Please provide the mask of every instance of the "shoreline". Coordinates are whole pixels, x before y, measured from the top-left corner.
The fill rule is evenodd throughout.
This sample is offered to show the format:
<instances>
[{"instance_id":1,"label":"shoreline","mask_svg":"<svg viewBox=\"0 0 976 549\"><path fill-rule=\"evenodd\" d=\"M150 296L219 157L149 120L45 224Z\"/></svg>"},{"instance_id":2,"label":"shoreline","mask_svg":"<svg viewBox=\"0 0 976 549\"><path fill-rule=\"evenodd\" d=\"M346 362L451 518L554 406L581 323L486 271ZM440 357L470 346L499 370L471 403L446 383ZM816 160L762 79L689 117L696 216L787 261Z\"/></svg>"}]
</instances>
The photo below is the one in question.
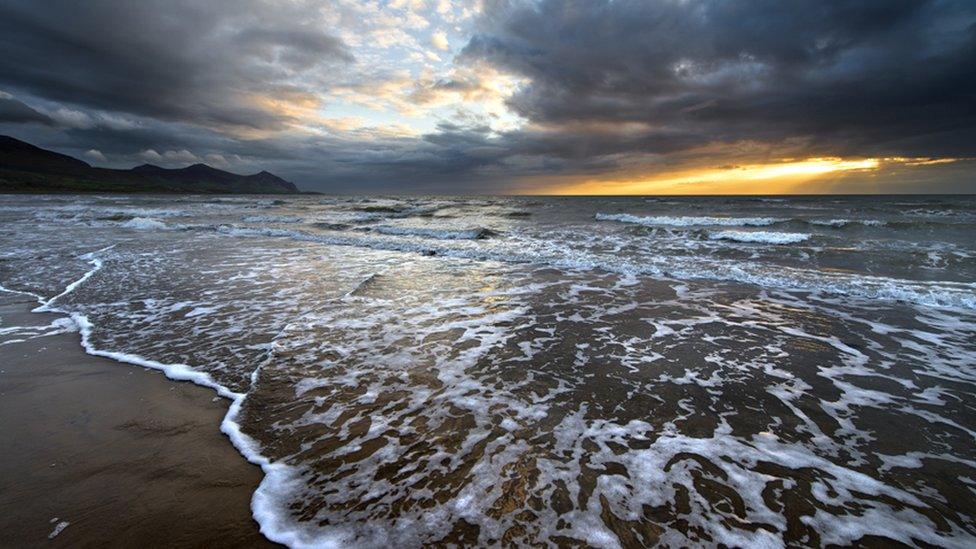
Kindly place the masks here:
<instances>
[{"instance_id":1,"label":"shoreline","mask_svg":"<svg viewBox=\"0 0 976 549\"><path fill-rule=\"evenodd\" d=\"M36 302L26 296L0 293L0 320L2 328L17 326L34 328L0 334L4 364L0 370L0 438L7 449L0 455L0 503L7 511L0 519L1 545L28 546L53 543L66 545L109 543L127 545L151 540L155 543L200 546L277 546L262 535L251 510L251 498L264 476L260 467L247 461L220 429L231 405L207 387L168 379L163 372L85 353L77 332L57 328L58 315L30 313Z\"/></svg>"}]
</instances>

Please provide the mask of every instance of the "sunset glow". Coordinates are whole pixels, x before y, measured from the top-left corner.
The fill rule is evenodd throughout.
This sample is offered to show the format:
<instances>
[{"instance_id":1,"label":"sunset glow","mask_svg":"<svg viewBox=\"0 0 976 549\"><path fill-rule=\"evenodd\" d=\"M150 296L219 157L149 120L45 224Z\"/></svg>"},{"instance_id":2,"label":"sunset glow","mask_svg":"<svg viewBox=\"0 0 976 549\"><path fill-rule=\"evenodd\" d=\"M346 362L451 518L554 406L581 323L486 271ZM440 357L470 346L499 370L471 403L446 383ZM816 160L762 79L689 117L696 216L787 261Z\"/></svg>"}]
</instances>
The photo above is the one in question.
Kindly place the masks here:
<instances>
[{"instance_id":1,"label":"sunset glow","mask_svg":"<svg viewBox=\"0 0 976 549\"><path fill-rule=\"evenodd\" d=\"M664 173L648 177L616 180L590 180L564 187L555 186L541 194L595 195L686 194L762 194L798 192L797 185L819 179L879 170L884 164L892 162L909 166L926 165L932 160L906 158L890 159L874 158L854 159L832 158L810 158L802 160L790 160L776 163L752 164ZM952 163L955 159L946 159L938 163Z\"/></svg>"}]
</instances>

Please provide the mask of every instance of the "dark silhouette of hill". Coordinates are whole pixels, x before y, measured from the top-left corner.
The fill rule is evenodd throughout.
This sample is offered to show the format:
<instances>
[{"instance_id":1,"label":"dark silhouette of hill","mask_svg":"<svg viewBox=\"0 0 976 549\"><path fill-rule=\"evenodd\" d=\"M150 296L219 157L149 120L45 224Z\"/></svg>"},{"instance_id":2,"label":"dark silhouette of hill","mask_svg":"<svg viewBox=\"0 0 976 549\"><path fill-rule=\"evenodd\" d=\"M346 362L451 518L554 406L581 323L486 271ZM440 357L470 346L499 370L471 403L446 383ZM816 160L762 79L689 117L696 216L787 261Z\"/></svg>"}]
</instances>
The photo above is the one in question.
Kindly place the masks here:
<instances>
[{"instance_id":1,"label":"dark silhouette of hill","mask_svg":"<svg viewBox=\"0 0 976 549\"><path fill-rule=\"evenodd\" d=\"M146 164L128 170L97 168L73 157L46 150L8 136L0 136L0 192L136 192L159 193L221 193L280 194L300 192L295 185L266 171L250 175L239 175L202 164L195 164L184 168L172 169Z\"/></svg>"}]
</instances>

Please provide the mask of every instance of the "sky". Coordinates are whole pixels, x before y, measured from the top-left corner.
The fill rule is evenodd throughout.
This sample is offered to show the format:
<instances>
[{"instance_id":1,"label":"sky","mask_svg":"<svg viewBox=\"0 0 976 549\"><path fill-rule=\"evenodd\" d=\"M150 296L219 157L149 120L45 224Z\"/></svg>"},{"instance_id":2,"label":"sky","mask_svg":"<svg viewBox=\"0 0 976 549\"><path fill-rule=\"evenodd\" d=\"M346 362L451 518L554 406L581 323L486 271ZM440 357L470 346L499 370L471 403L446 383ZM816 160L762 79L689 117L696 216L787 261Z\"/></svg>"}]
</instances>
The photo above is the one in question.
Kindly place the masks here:
<instances>
[{"instance_id":1,"label":"sky","mask_svg":"<svg viewBox=\"0 0 976 549\"><path fill-rule=\"evenodd\" d=\"M145 163L177 168L199 162L243 174L268 170L310 190L339 193L610 194L931 193L976 192L976 0L391 0L387 1L219 0L3 0L0 9L0 132L106 167L130 167Z\"/></svg>"}]
</instances>

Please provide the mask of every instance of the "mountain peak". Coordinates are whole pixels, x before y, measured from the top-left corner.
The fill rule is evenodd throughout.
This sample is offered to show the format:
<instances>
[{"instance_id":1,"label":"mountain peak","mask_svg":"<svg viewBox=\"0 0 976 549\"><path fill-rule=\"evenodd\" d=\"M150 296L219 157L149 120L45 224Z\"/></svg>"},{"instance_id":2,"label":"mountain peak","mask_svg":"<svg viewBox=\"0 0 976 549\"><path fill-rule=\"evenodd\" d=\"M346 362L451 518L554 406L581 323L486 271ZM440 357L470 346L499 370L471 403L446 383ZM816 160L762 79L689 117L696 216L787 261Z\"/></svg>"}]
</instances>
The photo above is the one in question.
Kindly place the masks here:
<instances>
[{"instance_id":1,"label":"mountain peak","mask_svg":"<svg viewBox=\"0 0 976 549\"><path fill-rule=\"evenodd\" d=\"M208 172L230 173L213 167L203 163L197 163L190 165L180 169L188 172Z\"/></svg>"},{"instance_id":2,"label":"mountain peak","mask_svg":"<svg viewBox=\"0 0 976 549\"><path fill-rule=\"evenodd\" d=\"M298 192L297 186L267 171L263 170L253 175L243 177L246 179L261 184L274 186L281 189L286 192Z\"/></svg>"}]
</instances>

